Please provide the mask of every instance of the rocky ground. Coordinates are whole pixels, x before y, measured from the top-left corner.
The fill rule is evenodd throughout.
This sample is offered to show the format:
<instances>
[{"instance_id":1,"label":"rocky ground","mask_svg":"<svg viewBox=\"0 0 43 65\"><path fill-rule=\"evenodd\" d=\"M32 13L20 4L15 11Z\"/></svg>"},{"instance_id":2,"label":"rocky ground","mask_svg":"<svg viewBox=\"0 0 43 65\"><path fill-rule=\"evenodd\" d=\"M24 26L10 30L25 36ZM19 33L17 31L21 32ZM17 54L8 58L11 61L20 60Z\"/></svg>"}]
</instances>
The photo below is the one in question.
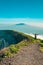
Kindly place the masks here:
<instances>
[{"instance_id":1,"label":"rocky ground","mask_svg":"<svg viewBox=\"0 0 43 65\"><path fill-rule=\"evenodd\" d=\"M12 57L3 59L0 63L0 65L43 65L43 53L41 51L40 53L39 46L36 42L35 44L29 44L28 46L22 47L20 51Z\"/></svg>"}]
</instances>

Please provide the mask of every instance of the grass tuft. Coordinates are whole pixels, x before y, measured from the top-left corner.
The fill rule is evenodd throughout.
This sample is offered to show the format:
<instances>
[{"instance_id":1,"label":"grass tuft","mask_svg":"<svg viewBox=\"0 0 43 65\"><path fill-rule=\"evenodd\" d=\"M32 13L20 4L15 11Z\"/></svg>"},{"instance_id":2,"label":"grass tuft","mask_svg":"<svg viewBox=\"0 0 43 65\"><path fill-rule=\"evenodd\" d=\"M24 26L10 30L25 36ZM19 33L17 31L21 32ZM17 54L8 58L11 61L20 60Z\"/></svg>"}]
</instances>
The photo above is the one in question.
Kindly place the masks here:
<instances>
[{"instance_id":1,"label":"grass tuft","mask_svg":"<svg viewBox=\"0 0 43 65\"><path fill-rule=\"evenodd\" d=\"M40 47L40 51L43 52L43 47Z\"/></svg>"},{"instance_id":2,"label":"grass tuft","mask_svg":"<svg viewBox=\"0 0 43 65\"><path fill-rule=\"evenodd\" d=\"M9 48L11 53L17 53L19 49L19 47L18 49L15 45L11 45Z\"/></svg>"}]
</instances>

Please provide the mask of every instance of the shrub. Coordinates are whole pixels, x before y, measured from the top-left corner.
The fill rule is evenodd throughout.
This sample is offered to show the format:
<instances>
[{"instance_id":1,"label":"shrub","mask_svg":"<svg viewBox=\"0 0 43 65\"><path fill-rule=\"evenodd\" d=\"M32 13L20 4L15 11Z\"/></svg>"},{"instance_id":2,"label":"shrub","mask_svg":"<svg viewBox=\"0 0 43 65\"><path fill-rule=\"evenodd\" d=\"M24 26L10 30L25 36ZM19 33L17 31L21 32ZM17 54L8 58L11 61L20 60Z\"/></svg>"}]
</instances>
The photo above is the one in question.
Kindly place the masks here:
<instances>
[{"instance_id":1,"label":"shrub","mask_svg":"<svg viewBox=\"0 0 43 65\"><path fill-rule=\"evenodd\" d=\"M40 51L43 52L43 47L40 47Z\"/></svg>"},{"instance_id":2,"label":"shrub","mask_svg":"<svg viewBox=\"0 0 43 65\"><path fill-rule=\"evenodd\" d=\"M43 40L41 40L41 43L43 43Z\"/></svg>"},{"instance_id":3,"label":"shrub","mask_svg":"<svg viewBox=\"0 0 43 65\"><path fill-rule=\"evenodd\" d=\"M5 54L4 53L0 53L0 58L4 58Z\"/></svg>"},{"instance_id":4,"label":"shrub","mask_svg":"<svg viewBox=\"0 0 43 65\"><path fill-rule=\"evenodd\" d=\"M21 43L20 46L27 46L29 44L25 43Z\"/></svg>"},{"instance_id":5,"label":"shrub","mask_svg":"<svg viewBox=\"0 0 43 65\"><path fill-rule=\"evenodd\" d=\"M43 43L40 43L40 46L43 47Z\"/></svg>"},{"instance_id":6,"label":"shrub","mask_svg":"<svg viewBox=\"0 0 43 65\"><path fill-rule=\"evenodd\" d=\"M17 53L19 49L13 45L11 45L9 49L10 49L11 53Z\"/></svg>"},{"instance_id":7,"label":"shrub","mask_svg":"<svg viewBox=\"0 0 43 65\"><path fill-rule=\"evenodd\" d=\"M5 58L6 56L9 57L11 56L11 54L10 50L9 50L5 52Z\"/></svg>"},{"instance_id":8,"label":"shrub","mask_svg":"<svg viewBox=\"0 0 43 65\"><path fill-rule=\"evenodd\" d=\"M19 48L24 46L28 46L29 42L26 40L24 40L22 41L16 45L20 47Z\"/></svg>"}]
</instances>

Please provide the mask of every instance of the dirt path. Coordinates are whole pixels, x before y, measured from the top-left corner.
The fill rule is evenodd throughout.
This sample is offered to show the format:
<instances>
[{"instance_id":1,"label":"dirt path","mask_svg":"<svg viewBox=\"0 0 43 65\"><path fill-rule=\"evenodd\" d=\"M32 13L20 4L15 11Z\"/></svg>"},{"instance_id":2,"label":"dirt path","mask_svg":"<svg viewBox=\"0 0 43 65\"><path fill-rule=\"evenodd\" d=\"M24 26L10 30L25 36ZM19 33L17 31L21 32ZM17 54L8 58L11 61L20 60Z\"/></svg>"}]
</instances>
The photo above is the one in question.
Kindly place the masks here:
<instances>
[{"instance_id":1,"label":"dirt path","mask_svg":"<svg viewBox=\"0 0 43 65\"><path fill-rule=\"evenodd\" d=\"M43 65L43 52L42 54L39 50L39 45L37 44L30 44L30 45L22 48L20 52L11 58L4 59L1 63L0 65Z\"/></svg>"}]
</instances>

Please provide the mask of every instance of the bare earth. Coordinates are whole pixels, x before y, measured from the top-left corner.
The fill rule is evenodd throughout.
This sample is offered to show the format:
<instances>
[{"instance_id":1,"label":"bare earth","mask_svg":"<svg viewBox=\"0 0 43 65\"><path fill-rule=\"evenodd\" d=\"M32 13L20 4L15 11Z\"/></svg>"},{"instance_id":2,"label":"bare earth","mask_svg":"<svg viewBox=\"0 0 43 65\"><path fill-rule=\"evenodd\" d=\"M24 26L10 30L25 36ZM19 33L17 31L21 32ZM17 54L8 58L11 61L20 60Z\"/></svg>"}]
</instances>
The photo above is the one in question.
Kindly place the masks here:
<instances>
[{"instance_id":1,"label":"bare earth","mask_svg":"<svg viewBox=\"0 0 43 65\"><path fill-rule=\"evenodd\" d=\"M22 48L19 52L20 53L18 53L11 58L6 58L2 61L1 61L0 65L43 65L43 53L39 51L39 46L36 42L36 44L29 44L29 45Z\"/></svg>"}]
</instances>

